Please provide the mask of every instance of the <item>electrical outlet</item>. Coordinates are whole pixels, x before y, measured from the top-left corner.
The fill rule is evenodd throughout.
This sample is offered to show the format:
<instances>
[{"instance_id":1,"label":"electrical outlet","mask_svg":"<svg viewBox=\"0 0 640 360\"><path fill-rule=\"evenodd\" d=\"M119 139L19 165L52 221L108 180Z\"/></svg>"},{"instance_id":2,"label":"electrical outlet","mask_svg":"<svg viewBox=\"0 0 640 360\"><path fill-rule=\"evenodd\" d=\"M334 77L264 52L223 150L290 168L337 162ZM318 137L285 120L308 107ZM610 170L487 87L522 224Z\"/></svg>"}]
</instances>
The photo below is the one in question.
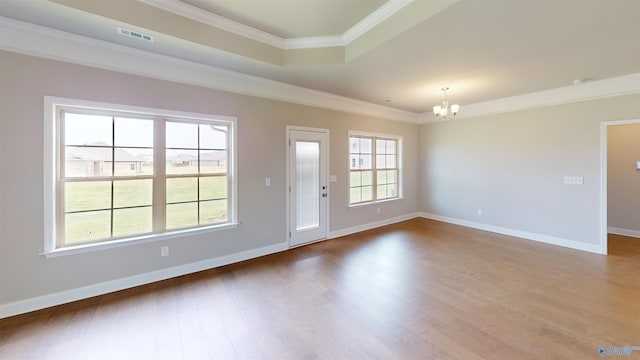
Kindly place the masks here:
<instances>
[{"instance_id":1,"label":"electrical outlet","mask_svg":"<svg viewBox=\"0 0 640 360\"><path fill-rule=\"evenodd\" d=\"M376 209L377 214L380 214L381 213L381 209L379 208Z\"/></svg>"},{"instance_id":2,"label":"electrical outlet","mask_svg":"<svg viewBox=\"0 0 640 360\"><path fill-rule=\"evenodd\" d=\"M483 209L479 208L478 210L477 208L477 215L479 216L483 216Z\"/></svg>"},{"instance_id":3,"label":"electrical outlet","mask_svg":"<svg viewBox=\"0 0 640 360\"><path fill-rule=\"evenodd\" d=\"M169 255L169 247L167 246L162 246L161 249L160 253L162 257L167 256Z\"/></svg>"}]
</instances>

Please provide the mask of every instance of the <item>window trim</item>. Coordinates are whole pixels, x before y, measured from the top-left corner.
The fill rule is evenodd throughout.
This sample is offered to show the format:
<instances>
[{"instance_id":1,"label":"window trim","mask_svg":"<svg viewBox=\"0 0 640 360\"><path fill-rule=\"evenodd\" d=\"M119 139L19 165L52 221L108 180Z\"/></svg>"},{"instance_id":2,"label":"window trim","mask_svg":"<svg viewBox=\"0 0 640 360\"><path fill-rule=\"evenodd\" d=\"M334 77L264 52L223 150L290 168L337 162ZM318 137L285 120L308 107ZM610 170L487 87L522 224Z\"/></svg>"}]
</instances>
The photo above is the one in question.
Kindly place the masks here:
<instances>
[{"instance_id":1,"label":"window trim","mask_svg":"<svg viewBox=\"0 0 640 360\"><path fill-rule=\"evenodd\" d=\"M387 139L397 141L397 156L396 160L398 172L397 185L398 183L398 197L379 199L363 202L356 203L352 204L350 200L350 195L348 195L348 208L356 208L396 201L403 199L403 188L402 184L403 176L403 170L402 166L403 156L403 136L390 134L366 132L351 130L349 130L347 140L347 156L351 155L350 141L351 137L367 137L372 138L372 178L374 195L377 176L375 173L376 169L375 164L376 159L375 144L375 139ZM348 160L347 165L347 169L349 176L347 183L347 188L350 189L350 178L351 170L350 163Z\"/></svg>"},{"instance_id":2,"label":"window trim","mask_svg":"<svg viewBox=\"0 0 640 360\"><path fill-rule=\"evenodd\" d=\"M50 257L71 254L136 244L152 241L166 240L184 236L236 228L238 223L237 128L237 117L178 111L109 103L49 96L44 96L43 158L43 188L44 202L43 211L44 217L43 250L41 254ZM56 112L58 107L64 106L85 108L98 111L107 111L112 114L124 112L130 114L139 114L146 117L153 116L160 116L167 120L185 119L229 122L229 154L228 173L231 178L229 182L230 210L228 214L230 220L226 223L215 225L183 229L168 230L164 232L140 235L97 242L69 246L58 248L57 243L58 226L57 222L58 192L58 160L60 153L60 139L58 119Z\"/></svg>"}]
</instances>

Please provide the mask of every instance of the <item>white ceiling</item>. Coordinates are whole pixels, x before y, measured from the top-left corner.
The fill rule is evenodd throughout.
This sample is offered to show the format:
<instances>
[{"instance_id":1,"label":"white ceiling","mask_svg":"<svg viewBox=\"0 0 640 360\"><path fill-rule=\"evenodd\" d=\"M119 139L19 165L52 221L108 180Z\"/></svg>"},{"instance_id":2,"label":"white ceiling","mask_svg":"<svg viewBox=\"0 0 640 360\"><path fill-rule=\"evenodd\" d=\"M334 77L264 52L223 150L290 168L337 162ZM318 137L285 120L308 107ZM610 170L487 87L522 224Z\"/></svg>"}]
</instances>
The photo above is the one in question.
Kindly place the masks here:
<instances>
[{"instance_id":1,"label":"white ceiling","mask_svg":"<svg viewBox=\"0 0 640 360\"><path fill-rule=\"evenodd\" d=\"M107 11L121 11L124 15L119 19L94 14L45 0L1 0L0 15L90 37L317 90L418 113L426 112L441 99L440 87L449 85L452 100L462 105L475 103L571 85L575 79L597 80L640 72L640 20L640 0L460 0L445 8L406 28L399 24L400 15L392 15L384 27L372 28L369 34L384 30L387 36L378 37L377 43L353 58L342 61L320 61L314 65L291 66L265 61L201 41L194 41L169 29L170 20L179 20L180 15L174 13L136 23L144 15L126 17L127 6L141 3L134 0L110 0ZM381 0L225 0L161 0L194 7L204 15L223 15L235 21L281 38L327 36L339 36L386 3ZM152 34L156 41L148 43L119 36L115 30L119 25ZM213 41L218 34L214 30L209 34L196 34ZM107 0L81 0L87 3L106 4ZM413 4L421 2L438 3L446 0L416 0Z\"/></svg>"},{"instance_id":2,"label":"white ceiling","mask_svg":"<svg viewBox=\"0 0 640 360\"><path fill-rule=\"evenodd\" d=\"M183 0L182 2L199 8L205 11L216 14L253 27L282 38L299 38L340 35L344 33L385 3L385 0Z\"/></svg>"}]
</instances>

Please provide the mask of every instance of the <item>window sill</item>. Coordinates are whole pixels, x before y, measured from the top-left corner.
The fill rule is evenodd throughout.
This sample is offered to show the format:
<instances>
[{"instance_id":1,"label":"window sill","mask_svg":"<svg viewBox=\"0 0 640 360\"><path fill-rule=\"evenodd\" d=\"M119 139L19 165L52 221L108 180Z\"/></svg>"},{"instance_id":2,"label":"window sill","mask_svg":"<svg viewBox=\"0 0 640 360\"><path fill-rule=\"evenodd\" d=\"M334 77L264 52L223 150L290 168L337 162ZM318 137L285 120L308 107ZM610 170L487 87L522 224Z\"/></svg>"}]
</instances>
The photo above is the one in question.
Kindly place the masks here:
<instances>
[{"instance_id":1,"label":"window sill","mask_svg":"<svg viewBox=\"0 0 640 360\"><path fill-rule=\"evenodd\" d=\"M203 234L217 231L237 228L238 223L231 223L203 228L198 228L174 231L160 234L153 234L130 238L89 244L65 247L46 251L40 254L48 258L77 254L121 247L145 243L172 239L186 236Z\"/></svg>"},{"instance_id":2,"label":"window sill","mask_svg":"<svg viewBox=\"0 0 640 360\"><path fill-rule=\"evenodd\" d=\"M349 204L347 208L351 210L352 209L364 208L372 206L378 206L389 203L399 201L403 199L402 197L396 197L398 198L387 199L370 202L356 204L350 205Z\"/></svg>"}]
</instances>

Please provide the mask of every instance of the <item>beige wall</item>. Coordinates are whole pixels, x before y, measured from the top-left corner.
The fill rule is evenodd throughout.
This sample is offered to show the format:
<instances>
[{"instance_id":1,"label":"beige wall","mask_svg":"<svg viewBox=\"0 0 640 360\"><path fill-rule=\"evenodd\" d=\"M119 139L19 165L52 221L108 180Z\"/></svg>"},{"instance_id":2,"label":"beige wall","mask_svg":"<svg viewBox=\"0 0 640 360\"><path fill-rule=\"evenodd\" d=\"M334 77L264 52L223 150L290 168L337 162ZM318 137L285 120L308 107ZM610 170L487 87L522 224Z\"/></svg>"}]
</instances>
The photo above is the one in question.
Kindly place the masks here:
<instances>
[{"instance_id":1,"label":"beige wall","mask_svg":"<svg viewBox=\"0 0 640 360\"><path fill-rule=\"evenodd\" d=\"M0 51L1 70L0 95L0 209L0 305L12 302L228 255L285 242L285 125L328 128L330 132L330 173L337 176L338 181L330 184L330 231L338 231L416 212L417 162L415 150L405 151L403 185L407 196L403 200L380 204L381 214L376 214L376 206L348 210L348 129L391 134L403 136L405 149L417 149L418 125L393 121L240 95L69 64ZM43 116L44 96L54 96L173 110L233 116L238 117L239 226L235 229L194 236L47 259L40 254L43 250ZM160 258L159 251L160 245L170 245L170 256ZM264 180L271 177L272 187L264 187Z\"/></svg>"},{"instance_id":2,"label":"beige wall","mask_svg":"<svg viewBox=\"0 0 640 360\"><path fill-rule=\"evenodd\" d=\"M330 184L331 231L336 232L422 211L427 213L567 239L586 244L595 244L599 241L600 181L600 125L602 121L640 118L640 94L476 118L422 125L411 124L229 93L4 52L0 53L0 305L38 297L279 244L285 241L285 126L295 125L330 129L330 174L337 175L338 181ZM238 117L239 225L236 229L48 259L40 255L43 249L43 102L46 95L146 107L234 116ZM400 135L404 138L403 178L405 199L376 206L348 209L348 130ZM562 185L565 175L584 176L584 186ZM169 245L171 256L160 258L160 245ZM264 187L265 177L271 178L272 187ZM482 218L475 215L478 208L485 210Z\"/></svg>"},{"instance_id":3,"label":"beige wall","mask_svg":"<svg viewBox=\"0 0 640 360\"><path fill-rule=\"evenodd\" d=\"M640 118L640 94L631 95L460 120L422 125L420 140L420 210L431 214L551 237L594 246L600 242L601 162L601 122L606 121ZM563 185L564 176L584 176L584 185ZM484 210L482 216L476 215L479 208Z\"/></svg>"},{"instance_id":4,"label":"beige wall","mask_svg":"<svg viewBox=\"0 0 640 360\"><path fill-rule=\"evenodd\" d=\"M608 226L619 229L634 231L640 233L640 170L636 170L636 162L640 160L640 124L628 124L608 126L608 158L607 162L608 178Z\"/></svg>"}]
</instances>

